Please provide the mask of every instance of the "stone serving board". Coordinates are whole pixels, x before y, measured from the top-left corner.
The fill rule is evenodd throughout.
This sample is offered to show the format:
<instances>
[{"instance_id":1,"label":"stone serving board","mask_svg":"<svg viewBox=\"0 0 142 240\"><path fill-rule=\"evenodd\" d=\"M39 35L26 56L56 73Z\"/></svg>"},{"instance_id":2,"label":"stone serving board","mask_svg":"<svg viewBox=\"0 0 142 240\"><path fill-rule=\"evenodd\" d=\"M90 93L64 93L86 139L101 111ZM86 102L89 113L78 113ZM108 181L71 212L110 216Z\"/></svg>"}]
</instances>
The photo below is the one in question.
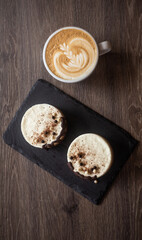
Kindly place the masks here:
<instances>
[{"instance_id":1,"label":"stone serving board","mask_svg":"<svg viewBox=\"0 0 142 240\"><path fill-rule=\"evenodd\" d=\"M89 108L60 90L45 80L39 79L33 86L26 98L12 120L3 136L5 143L9 145L34 163L50 173L54 176L89 200L96 204L100 203L107 190L120 170L131 154L138 142L127 132L115 124ZM103 176L99 178L98 184L94 184L92 181L80 178L71 171L67 164L67 150L71 142L78 136L85 133L93 133L98 134L107 139L113 148L114 156L114 160L111 169ZM26 142L22 135L20 126L22 118L26 110L35 104L39 104L41 103L47 103L53 105L61 110L67 118L68 126L68 131L65 139L61 144L48 150L33 147Z\"/></svg>"}]
</instances>

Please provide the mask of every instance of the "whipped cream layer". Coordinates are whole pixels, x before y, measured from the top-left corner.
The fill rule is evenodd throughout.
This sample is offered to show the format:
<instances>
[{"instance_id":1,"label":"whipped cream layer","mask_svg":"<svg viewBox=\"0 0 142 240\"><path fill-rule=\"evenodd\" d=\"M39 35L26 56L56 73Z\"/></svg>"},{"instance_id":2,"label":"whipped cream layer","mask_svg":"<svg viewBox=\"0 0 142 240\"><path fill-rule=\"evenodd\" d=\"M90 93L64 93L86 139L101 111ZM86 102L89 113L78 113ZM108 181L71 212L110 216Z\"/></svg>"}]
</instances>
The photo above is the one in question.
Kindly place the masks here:
<instances>
[{"instance_id":1,"label":"whipped cream layer","mask_svg":"<svg viewBox=\"0 0 142 240\"><path fill-rule=\"evenodd\" d=\"M87 75L93 70L97 60L97 49L96 45L94 41L89 34L86 33L80 30L72 29L66 29L68 30L63 30L52 37L49 43L49 47L47 46L46 57L48 66L53 73L61 78L68 80L80 78L78 77L83 76ZM54 45L51 43L53 42L55 43ZM52 45L54 46L50 47Z\"/></svg>"},{"instance_id":2,"label":"whipped cream layer","mask_svg":"<svg viewBox=\"0 0 142 240\"><path fill-rule=\"evenodd\" d=\"M46 144L51 144L57 140L60 136L63 128L62 123L63 116L61 112L58 109L51 105L47 104L36 104L38 105L34 105L26 111L22 119L21 124L21 129L23 136L27 142L31 145L35 147L41 148Z\"/></svg>"},{"instance_id":3,"label":"whipped cream layer","mask_svg":"<svg viewBox=\"0 0 142 240\"><path fill-rule=\"evenodd\" d=\"M77 172L85 177L89 177L93 178L96 177L94 176L99 177L105 174L109 169L112 163L112 151L110 146L105 139L98 135L89 133L81 135L74 140L69 147L67 155L67 161L71 163L74 172Z\"/></svg>"}]
</instances>

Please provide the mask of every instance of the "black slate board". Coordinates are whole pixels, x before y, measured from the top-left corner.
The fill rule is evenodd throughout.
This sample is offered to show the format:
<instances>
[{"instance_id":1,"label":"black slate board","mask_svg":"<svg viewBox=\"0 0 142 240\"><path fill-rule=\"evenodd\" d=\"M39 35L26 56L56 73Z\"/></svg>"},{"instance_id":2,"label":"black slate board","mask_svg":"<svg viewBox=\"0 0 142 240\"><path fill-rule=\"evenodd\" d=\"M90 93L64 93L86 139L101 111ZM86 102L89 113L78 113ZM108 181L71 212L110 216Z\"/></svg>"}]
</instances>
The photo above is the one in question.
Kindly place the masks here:
<instances>
[{"instance_id":1,"label":"black slate board","mask_svg":"<svg viewBox=\"0 0 142 240\"><path fill-rule=\"evenodd\" d=\"M109 186L126 161L129 157L137 143L137 141L127 132L102 116L66 94L51 84L44 80L38 80L34 85L18 111L6 130L3 137L5 142L10 146L15 149L30 160L49 172L57 178L94 203L99 204ZM99 178L99 183L95 184L88 180L83 179L77 176L71 171L67 165L67 158L66 156L68 147L74 138L85 133L96 133L106 138L110 143L114 152L114 159L112 167L107 174ZM53 105L61 110L67 118L68 128L67 136L61 144L49 150L35 148L28 144L24 139L22 135L20 126L21 120L26 110L35 104L39 104L40 103L47 103Z\"/></svg>"}]
</instances>

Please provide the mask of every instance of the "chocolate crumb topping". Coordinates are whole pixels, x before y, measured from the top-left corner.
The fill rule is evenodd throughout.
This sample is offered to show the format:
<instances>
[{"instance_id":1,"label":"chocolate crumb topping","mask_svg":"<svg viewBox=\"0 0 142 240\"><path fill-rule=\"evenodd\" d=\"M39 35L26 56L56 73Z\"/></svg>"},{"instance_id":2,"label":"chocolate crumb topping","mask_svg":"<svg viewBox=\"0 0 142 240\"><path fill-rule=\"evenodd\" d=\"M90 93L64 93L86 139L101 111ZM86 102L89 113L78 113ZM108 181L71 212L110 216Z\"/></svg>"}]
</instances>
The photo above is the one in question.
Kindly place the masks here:
<instances>
[{"instance_id":1,"label":"chocolate crumb topping","mask_svg":"<svg viewBox=\"0 0 142 240\"><path fill-rule=\"evenodd\" d=\"M40 142L44 143L46 141L43 140Z\"/></svg>"},{"instance_id":2,"label":"chocolate crumb topping","mask_svg":"<svg viewBox=\"0 0 142 240\"><path fill-rule=\"evenodd\" d=\"M72 161L73 157L73 156L71 156L70 158Z\"/></svg>"},{"instance_id":3,"label":"chocolate crumb topping","mask_svg":"<svg viewBox=\"0 0 142 240\"><path fill-rule=\"evenodd\" d=\"M55 141L54 141L50 144L46 144L41 147L45 149L48 150L54 146L58 145L64 138L66 134L67 130L67 122L65 118L66 117L61 117L61 125L62 129L59 136L57 137ZM49 128L47 132L53 134L54 136L58 134L56 132L52 132L52 129L49 130ZM52 116L53 119L55 119L55 116ZM53 125L55 126L53 122L52 127Z\"/></svg>"},{"instance_id":4,"label":"chocolate crumb topping","mask_svg":"<svg viewBox=\"0 0 142 240\"><path fill-rule=\"evenodd\" d=\"M92 169L91 167L91 171L96 170L97 170L97 167L95 165Z\"/></svg>"},{"instance_id":5,"label":"chocolate crumb topping","mask_svg":"<svg viewBox=\"0 0 142 240\"><path fill-rule=\"evenodd\" d=\"M51 148L52 146L52 144L46 144L42 146L42 148L47 150Z\"/></svg>"},{"instance_id":6,"label":"chocolate crumb topping","mask_svg":"<svg viewBox=\"0 0 142 240\"><path fill-rule=\"evenodd\" d=\"M88 173L91 174L92 174L92 169L88 169Z\"/></svg>"},{"instance_id":7,"label":"chocolate crumb topping","mask_svg":"<svg viewBox=\"0 0 142 240\"><path fill-rule=\"evenodd\" d=\"M62 136L58 139L63 140L64 138L64 136Z\"/></svg>"},{"instance_id":8,"label":"chocolate crumb topping","mask_svg":"<svg viewBox=\"0 0 142 240\"><path fill-rule=\"evenodd\" d=\"M38 143L43 141L42 140L41 136L40 135L37 139L34 140Z\"/></svg>"},{"instance_id":9,"label":"chocolate crumb topping","mask_svg":"<svg viewBox=\"0 0 142 240\"><path fill-rule=\"evenodd\" d=\"M58 123L57 119L56 121L55 119L54 123Z\"/></svg>"},{"instance_id":10,"label":"chocolate crumb topping","mask_svg":"<svg viewBox=\"0 0 142 240\"><path fill-rule=\"evenodd\" d=\"M85 153L81 152L79 152L78 155L79 158L83 158L85 155Z\"/></svg>"}]
</instances>

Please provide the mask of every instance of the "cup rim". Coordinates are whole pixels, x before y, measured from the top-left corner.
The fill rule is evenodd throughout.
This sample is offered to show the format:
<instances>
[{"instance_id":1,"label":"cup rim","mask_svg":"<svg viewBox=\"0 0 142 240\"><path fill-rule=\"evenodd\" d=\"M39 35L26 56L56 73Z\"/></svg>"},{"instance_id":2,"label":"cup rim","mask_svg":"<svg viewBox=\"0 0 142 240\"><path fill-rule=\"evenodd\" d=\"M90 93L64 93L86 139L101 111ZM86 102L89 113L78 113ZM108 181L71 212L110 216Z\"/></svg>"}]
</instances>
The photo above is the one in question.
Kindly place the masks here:
<instances>
[{"instance_id":1,"label":"cup rim","mask_svg":"<svg viewBox=\"0 0 142 240\"><path fill-rule=\"evenodd\" d=\"M46 41L43 48L43 62L46 69L50 74L52 77L61 82L68 83L74 83L79 82L86 79L87 77L91 75L92 71L93 72L97 65L99 57L99 53L98 46L95 39L94 38L90 33L83 29L79 27L69 26L65 26L67 27L63 27L59 29L58 29L51 34ZM92 38L96 45L97 53L97 58L95 64L93 68L88 74L83 77L81 76L76 79L65 80L65 79L59 77L52 72L49 68L46 62L45 55L47 46L49 42L52 38L54 35L63 30L64 29L76 29L84 31L86 33Z\"/></svg>"}]
</instances>

